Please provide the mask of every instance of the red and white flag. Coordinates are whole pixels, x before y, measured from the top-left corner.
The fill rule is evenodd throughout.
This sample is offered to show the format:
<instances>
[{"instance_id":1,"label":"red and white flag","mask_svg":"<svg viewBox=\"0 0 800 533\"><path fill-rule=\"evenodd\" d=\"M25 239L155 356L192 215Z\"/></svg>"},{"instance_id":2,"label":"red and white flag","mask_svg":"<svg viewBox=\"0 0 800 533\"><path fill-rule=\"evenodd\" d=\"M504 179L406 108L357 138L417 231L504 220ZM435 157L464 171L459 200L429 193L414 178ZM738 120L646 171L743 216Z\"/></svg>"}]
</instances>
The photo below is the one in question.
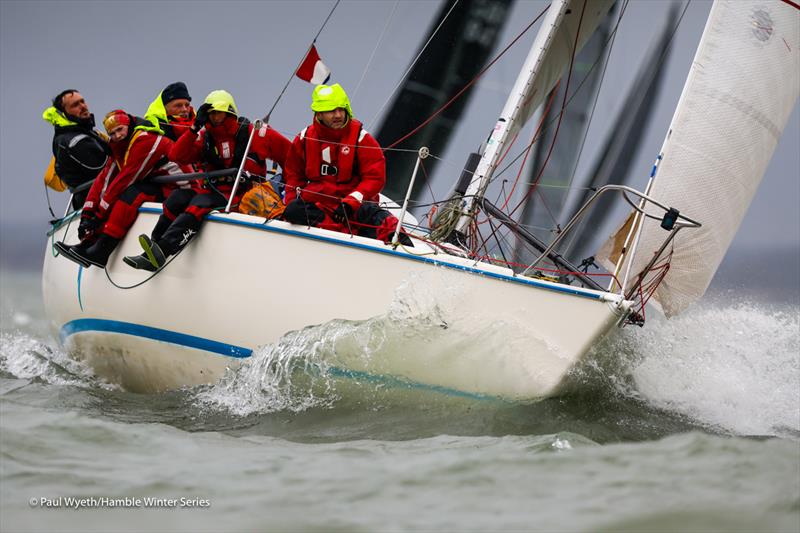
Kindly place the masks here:
<instances>
[{"instance_id":1,"label":"red and white flag","mask_svg":"<svg viewBox=\"0 0 800 533\"><path fill-rule=\"evenodd\" d=\"M313 44L308 53L300 66L296 72L296 76L307 82L317 85L326 83L330 77L330 69L322 62L315 46Z\"/></svg>"}]
</instances>

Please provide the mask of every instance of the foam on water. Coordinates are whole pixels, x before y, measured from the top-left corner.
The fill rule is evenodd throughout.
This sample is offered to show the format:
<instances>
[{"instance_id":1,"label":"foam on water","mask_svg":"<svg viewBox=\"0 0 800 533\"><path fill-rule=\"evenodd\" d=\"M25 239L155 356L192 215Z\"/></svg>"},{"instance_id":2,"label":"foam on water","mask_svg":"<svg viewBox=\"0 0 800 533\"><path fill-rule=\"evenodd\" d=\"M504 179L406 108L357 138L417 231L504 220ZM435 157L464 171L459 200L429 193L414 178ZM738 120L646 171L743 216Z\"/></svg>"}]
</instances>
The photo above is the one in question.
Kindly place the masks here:
<instances>
[{"instance_id":1,"label":"foam on water","mask_svg":"<svg viewBox=\"0 0 800 533\"><path fill-rule=\"evenodd\" d=\"M741 435L775 435L796 437L800 434L800 310L793 306L778 310L761 305L742 303L733 305L716 303L697 306L683 315L667 320L662 317L650 318L644 329L629 328L603 349L605 357L621 357L626 379L617 379L612 375L607 376L619 391L641 399L656 407L683 414L708 425Z\"/></svg>"},{"instance_id":2,"label":"foam on water","mask_svg":"<svg viewBox=\"0 0 800 533\"><path fill-rule=\"evenodd\" d=\"M60 349L52 347L44 342L36 339L26 333L16 331L14 332L0 332L0 372L7 373L19 379L38 379L50 384L57 385L95 386L111 387L97 379L89 367L69 357L67 353Z\"/></svg>"}]
</instances>

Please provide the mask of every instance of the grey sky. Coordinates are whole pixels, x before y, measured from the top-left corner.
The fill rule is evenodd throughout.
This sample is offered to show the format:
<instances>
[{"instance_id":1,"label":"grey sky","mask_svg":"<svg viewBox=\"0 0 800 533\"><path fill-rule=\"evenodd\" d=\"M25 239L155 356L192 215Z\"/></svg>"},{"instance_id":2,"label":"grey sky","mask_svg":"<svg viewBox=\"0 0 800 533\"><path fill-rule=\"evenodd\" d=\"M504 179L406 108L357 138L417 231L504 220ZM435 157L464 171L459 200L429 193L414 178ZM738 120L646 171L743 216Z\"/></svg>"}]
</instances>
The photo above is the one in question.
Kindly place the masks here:
<instances>
[{"instance_id":1,"label":"grey sky","mask_svg":"<svg viewBox=\"0 0 800 533\"><path fill-rule=\"evenodd\" d=\"M332 5L333 1L211 2L125 2L17 1L1 0L0 9L0 233L24 223L45 228L48 214L41 177L50 157L52 127L39 117L55 93L67 87L80 89L98 119L117 106L139 115L166 84L178 80L186 81L196 106L212 89L225 88L233 94L241 113L254 119L266 113ZM355 89L395 2L343 0L317 43L322 57L333 72L332 81L339 82L349 91L356 116L367 122L368 128L408 65L439 6L439 1L401 1L359 91ZM796 246L800 241L800 118L796 107L763 182L733 246L771 243ZM633 75L672 1L633 0L622 22L578 173L588 169ZM464 120L435 176L440 183L456 178L468 152L475 149L491 130L535 33L531 32L480 81ZM675 108L711 3L694 0L677 34L657 112L646 132L631 185L642 188ZM273 116L272 125L290 138L310 121L309 100L312 87L295 78ZM546 1L518 1L500 43L504 46L547 5ZM59 215L64 210L66 194L53 194Z\"/></svg>"}]
</instances>

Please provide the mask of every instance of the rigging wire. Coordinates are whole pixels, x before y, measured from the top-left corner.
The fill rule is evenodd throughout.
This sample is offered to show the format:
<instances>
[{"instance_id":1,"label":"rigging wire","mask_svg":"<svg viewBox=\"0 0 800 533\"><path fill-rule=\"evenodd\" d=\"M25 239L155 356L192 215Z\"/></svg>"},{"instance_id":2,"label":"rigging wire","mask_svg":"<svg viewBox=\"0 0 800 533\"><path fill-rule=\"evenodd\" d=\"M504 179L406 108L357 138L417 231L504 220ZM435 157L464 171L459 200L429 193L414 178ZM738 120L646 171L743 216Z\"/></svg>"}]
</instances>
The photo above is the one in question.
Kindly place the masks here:
<instances>
[{"instance_id":1,"label":"rigging wire","mask_svg":"<svg viewBox=\"0 0 800 533\"><path fill-rule=\"evenodd\" d=\"M436 28L433 33L409 66L400 78L398 82L387 98L378 110L372 117L368 123L370 126L384 109L401 85L416 64L448 18L458 4L460 0L456 0L440 23Z\"/></svg>"},{"instance_id":2,"label":"rigging wire","mask_svg":"<svg viewBox=\"0 0 800 533\"><path fill-rule=\"evenodd\" d=\"M449 100L434 112L424 121L408 133L389 145L388 148L392 148L413 135L432 121L437 116L452 105L463 93L475 83L527 32L549 9L549 5L530 22L509 44L470 81L463 87Z\"/></svg>"},{"instance_id":3,"label":"rigging wire","mask_svg":"<svg viewBox=\"0 0 800 533\"><path fill-rule=\"evenodd\" d=\"M357 84L353 94L353 100L356 101L360 88L371 65L376 53L382 42L386 32L395 13L400 0L396 0L388 17L381 33L372 52Z\"/></svg>"},{"instance_id":4,"label":"rigging wire","mask_svg":"<svg viewBox=\"0 0 800 533\"><path fill-rule=\"evenodd\" d=\"M500 209L505 210L514 193L525 166L530 151L535 142L540 138L545 120L555 98L560 83L560 79L556 85L556 87L552 90L540 121L525 152L525 157L522 162L518 173L512 186L511 190L505 200L505 201ZM509 153L507 149L506 154Z\"/></svg>"},{"instance_id":5,"label":"rigging wire","mask_svg":"<svg viewBox=\"0 0 800 533\"><path fill-rule=\"evenodd\" d=\"M659 70L666 58L666 55L670 48L675 35L692 0L686 0L680 15L675 23L666 45L662 51L657 61ZM579 232L575 230L562 247L566 251L570 251ZM620 21L624 12L628 5L629 0L626 1L620 14ZM606 62L601 80L601 86L605 75L608 65ZM592 117L596 108L593 106L589 121L591 123ZM586 187L587 190L593 190L596 188L590 187ZM584 143L588 132L588 126L587 131L584 137ZM577 169L577 161L574 169L573 174ZM583 148L583 142L581 148L581 152L579 152L579 158ZM613 48L613 40L611 45ZM579 225L583 225L583 221ZM617 25L619 25L619 20Z\"/></svg>"},{"instance_id":6,"label":"rigging wire","mask_svg":"<svg viewBox=\"0 0 800 533\"><path fill-rule=\"evenodd\" d=\"M527 200L533 192L538 182L546 168L555 145L563 116L567 105L567 99L569 92L569 88L580 31L588 0L585 0L581 12L578 22L575 39L573 44L564 92L564 96L558 118L558 120L549 149L541 170L535 179L533 184L529 190L513 210L507 214L511 217ZM534 141L532 141L523 153L527 154ZM491 238L497 231L495 228L486 239Z\"/></svg>"},{"instance_id":7,"label":"rigging wire","mask_svg":"<svg viewBox=\"0 0 800 533\"><path fill-rule=\"evenodd\" d=\"M565 110L567 106L567 100L578 40L586 7L588 0L585 0L578 23L575 40L572 50L565 88L565 92L564 97L559 115L558 120L551 144L541 170L537 176L531 188L520 203L509 213L509 217L514 214L533 192L545 169L546 168L553 151Z\"/></svg>"}]
</instances>

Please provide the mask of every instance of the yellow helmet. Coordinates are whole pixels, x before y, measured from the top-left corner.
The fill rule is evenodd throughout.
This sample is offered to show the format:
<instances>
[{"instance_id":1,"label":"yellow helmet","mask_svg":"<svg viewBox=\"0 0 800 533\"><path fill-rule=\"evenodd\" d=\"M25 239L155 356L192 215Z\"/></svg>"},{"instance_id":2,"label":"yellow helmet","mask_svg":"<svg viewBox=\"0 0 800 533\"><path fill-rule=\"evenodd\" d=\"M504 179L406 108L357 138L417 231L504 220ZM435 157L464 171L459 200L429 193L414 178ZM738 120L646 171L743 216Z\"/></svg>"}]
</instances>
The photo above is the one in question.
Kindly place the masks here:
<instances>
[{"instance_id":1,"label":"yellow helmet","mask_svg":"<svg viewBox=\"0 0 800 533\"><path fill-rule=\"evenodd\" d=\"M224 90L215 90L207 95L204 104L210 104L211 108L209 111L219 111L228 113L238 117L238 110L231 94Z\"/></svg>"},{"instance_id":2,"label":"yellow helmet","mask_svg":"<svg viewBox=\"0 0 800 533\"><path fill-rule=\"evenodd\" d=\"M350 117L352 113L348 96L339 83L330 86L326 85L318 85L314 90L312 94L312 100L311 109L315 112L322 112L331 111L340 108L344 108Z\"/></svg>"}]
</instances>

